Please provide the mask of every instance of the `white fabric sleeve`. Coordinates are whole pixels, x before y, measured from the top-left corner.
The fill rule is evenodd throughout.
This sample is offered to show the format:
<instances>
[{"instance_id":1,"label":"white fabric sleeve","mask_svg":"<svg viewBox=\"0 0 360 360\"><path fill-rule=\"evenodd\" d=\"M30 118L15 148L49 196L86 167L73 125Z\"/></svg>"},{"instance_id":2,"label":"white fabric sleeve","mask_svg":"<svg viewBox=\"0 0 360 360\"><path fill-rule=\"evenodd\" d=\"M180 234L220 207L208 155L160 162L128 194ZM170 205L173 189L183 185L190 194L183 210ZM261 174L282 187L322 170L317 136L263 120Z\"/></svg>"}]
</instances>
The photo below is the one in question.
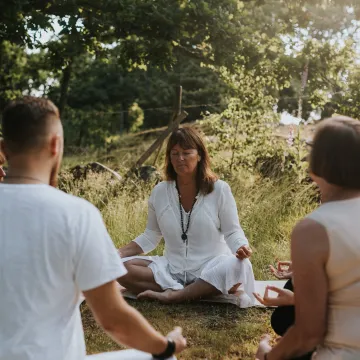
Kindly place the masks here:
<instances>
[{"instance_id":1,"label":"white fabric sleeve","mask_svg":"<svg viewBox=\"0 0 360 360\"><path fill-rule=\"evenodd\" d=\"M157 247L162 238L162 234L158 224L154 203L155 203L155 188L151 194L148 203L148 218L146 228L144 232L133 241L139 245L145 254L149 253Z\"/></svg>"},{"instance_id":2,"label":"white fabric sleeve","mask_svg":"<svg viewBox=\"0 0 360 360\"><path fill-rule=\"evenodd\" d=\"M76 231L72 236L77 243L77 247L74 259L74 275L76 284L81 291L87 291L98 287L116 279L126 274L127 272L108 232L98 209L89 203L88 206L82 208L78 221Z\"/></svg>"},{"instance_id":3,"label":"white fabric sleeve","mask_svg":"<svg viewBox=\"0 0 360 360\"><path fill-rule=\"evenodd\" d=\"M228 246L231 250L234 255L240 247L249 244L244 232L240 225L239 221L237 208L235 200L230 187L227 183L224 183L221 193L220 198L219 211L220 225L220 229L223 235Z\"/></svg>"}]
</instances>

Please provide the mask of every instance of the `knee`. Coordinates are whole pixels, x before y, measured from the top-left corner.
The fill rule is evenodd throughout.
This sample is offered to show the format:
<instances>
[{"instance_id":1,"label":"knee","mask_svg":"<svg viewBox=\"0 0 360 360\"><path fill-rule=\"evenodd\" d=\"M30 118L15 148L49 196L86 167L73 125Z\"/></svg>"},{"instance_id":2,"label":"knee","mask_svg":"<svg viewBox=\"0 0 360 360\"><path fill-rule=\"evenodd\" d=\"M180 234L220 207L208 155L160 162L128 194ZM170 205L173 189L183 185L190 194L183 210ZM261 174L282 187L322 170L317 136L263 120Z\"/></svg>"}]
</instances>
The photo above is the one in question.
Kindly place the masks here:
<instances>
[{"instance_id":1,"label":"knee","mask_svg":"<svg viewBox=\"0 0 360 360\"><path fill-rule=\"evenodd\" d=\"M227 267L233 269L237 269L242 270L250 268L253 268L249 259L242 259L244 260L239 259L235 256L231 256L227 261Z\"/></svg>"},{"instance_id":2,"label":"knee","mask_svg":"<svg viewBox=\"0 0 360 360\"><path fill-rule=\"evenodd\" d=\"M129 273L131 271L131 267L135 265L136 265L136 259L131 259L133 260L129 260L123 263L124 266Z\"/></svg>"},{"instance_id":3,"label":"knee","mask_svg":"<svg viewBox=\"0 0 360 360\"><path fill-rule=\"evenodd\" d=\"M121 285L125 285L126 284L130 281L131 283L132 279L132 270L134 265L135 265L133 260L130 260L123 263L123 264L127 271L127 273L120 278L117 279L117 280Z\"/></svg>"}]
</instances>

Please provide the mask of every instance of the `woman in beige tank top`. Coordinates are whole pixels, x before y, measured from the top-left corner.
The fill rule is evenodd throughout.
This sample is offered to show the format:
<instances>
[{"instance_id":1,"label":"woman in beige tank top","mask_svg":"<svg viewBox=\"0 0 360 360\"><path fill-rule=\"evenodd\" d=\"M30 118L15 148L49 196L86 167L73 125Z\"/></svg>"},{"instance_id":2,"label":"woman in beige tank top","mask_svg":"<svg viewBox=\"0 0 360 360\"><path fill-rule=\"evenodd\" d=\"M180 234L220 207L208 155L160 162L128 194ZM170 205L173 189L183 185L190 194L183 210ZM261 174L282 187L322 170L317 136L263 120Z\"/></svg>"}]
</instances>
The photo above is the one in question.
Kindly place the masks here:
<instances>
[{"instance_id":1,"label":"woman in beige tank top","mask_svg":"<svg viewBox=\"0 0 360 360\"><path fill-rule=\"evenodd\" d=\"M272 349L269 344L269 336L262 340L256 357L260 360L274 360L293 359L317 348L312 360L360 360L360 121L343 117L338 117L323 121L319 126L315 135L310 156L310 175L319 187L322 197L322 205L316 210L297 224L293 231L291 239L291 251L295 299L295 323Z\"/></svg>"}]
</instances>

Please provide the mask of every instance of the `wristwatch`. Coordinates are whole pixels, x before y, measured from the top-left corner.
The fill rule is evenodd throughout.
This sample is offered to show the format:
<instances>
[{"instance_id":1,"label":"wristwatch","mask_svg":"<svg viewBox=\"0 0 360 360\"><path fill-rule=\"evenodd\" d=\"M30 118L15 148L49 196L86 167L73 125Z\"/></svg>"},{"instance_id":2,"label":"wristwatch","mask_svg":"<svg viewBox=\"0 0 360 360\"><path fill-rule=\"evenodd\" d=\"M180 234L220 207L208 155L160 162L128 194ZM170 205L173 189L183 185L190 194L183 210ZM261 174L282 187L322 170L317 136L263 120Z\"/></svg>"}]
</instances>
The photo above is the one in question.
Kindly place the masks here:
<instances>
[{"instance_id":1,"label":"wristwatch","mask_svg":"<svg viewBox=\"0 0 360 360\"><path fill-rule=\"evenodd\" d=\"M174 341L174 340L168 338L168 343L167 347L163 353L156 355L152 354L153 359L161 360L165 360L171 357L175 354L176 349L176 345Z\"/></svg>"}]
</instances>

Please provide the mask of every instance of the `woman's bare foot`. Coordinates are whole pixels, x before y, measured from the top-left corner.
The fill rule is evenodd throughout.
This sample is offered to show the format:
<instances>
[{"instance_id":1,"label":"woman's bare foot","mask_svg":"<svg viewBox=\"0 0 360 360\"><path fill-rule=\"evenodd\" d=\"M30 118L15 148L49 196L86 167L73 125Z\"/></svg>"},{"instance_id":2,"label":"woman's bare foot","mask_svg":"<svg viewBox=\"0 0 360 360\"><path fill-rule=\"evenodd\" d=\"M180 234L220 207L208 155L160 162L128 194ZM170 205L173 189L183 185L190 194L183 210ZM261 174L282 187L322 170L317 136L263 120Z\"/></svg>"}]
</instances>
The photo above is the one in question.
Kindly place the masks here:
<instances>
[{"instance_id":1,"label":"woman's bare foot","mask_svg":"<svg viewBox=\"0 0 360 360\"><path fill-rule=\"evenodd\" d=\"M241 283L239 283L235 284L231 289L229 289L228 293L232 295L233 295L237 294L238 290L239 286L240 288Z\"/></svg>"},{"instance_id":2,"label":"woman's bare foot","mask_svg":"<svg viewBox=\"0 0 360 360\"><path fill-rule=\"evenodd\" d=\"M173 302L173 296L172 296L176 291L169 289L168 289L163 292L157 292L150 290L145 291L139 294L138 294L137 298L140 299L144 299L144 298L156 300L160 301L161 303L168 304Z\"/></svg>"}]
</instances>

